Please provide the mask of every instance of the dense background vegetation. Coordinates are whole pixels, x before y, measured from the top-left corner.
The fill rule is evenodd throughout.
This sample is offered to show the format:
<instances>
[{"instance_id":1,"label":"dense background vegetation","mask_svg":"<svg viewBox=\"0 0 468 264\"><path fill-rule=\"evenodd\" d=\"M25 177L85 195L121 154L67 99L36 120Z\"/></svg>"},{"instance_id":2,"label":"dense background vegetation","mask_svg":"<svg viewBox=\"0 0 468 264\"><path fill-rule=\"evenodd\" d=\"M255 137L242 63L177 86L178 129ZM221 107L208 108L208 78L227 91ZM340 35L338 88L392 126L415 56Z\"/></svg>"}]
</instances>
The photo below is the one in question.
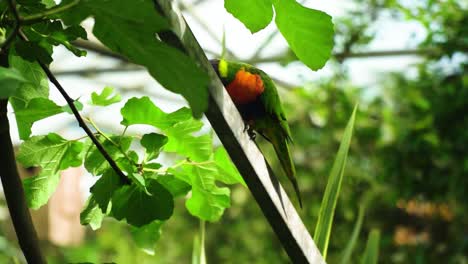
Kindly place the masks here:
<instances>
[{"instance_id":1,"label":"dense background vegetation","mask_svg":"<svg viewBox=\"0 0 468 264\"><path fill-rule=\"evenodd\" d=\"M355 1L358 5L354 12L335 20L337 57L331 63L334 70L329 78L297 87L285 87L281 90L295 142L293 151L302 190L307 204L300 213L309 230L313 233L328 175L342 136L343 130L356 102L360 104L343 184L337 208L327 259L327 263L341 263L356 225L360 231L350 263L358 263L365 246L368 233L375 227L381 230L380 263L456 263L468 263L468 205L466 196L468 167L468 119L466 115L468 108L468 5L465 1L376 1ZM187 263L191 258L194 238L197 234L199 222L184 209L184 201L178 199L171 222L166 224L153 256L147 255L133 244L129 227L108 218L99 230L87 233L87 240L82 246L67 248L45 245L51 262L60 263L86 260L91 262L112 261L119 263ZM231 188L231 207L227 209L219 222L206 225L206 255L209 263L287 263L288 259L247 189L240 184ZM426 38L419 45L423 60L403 71L382 73L374 87L361 87L352 83L346 61L346 55L365 50L373 38L371 25L380 15L389 15L398 20L420 23L427 29ZM5 237L0 243L1 258L7 260L19 253L15 244ZM297 59L287 52L278 63L286 64ZM266 146L262 145L270 158L274 153Z\"/></svg>"}]
</instances>

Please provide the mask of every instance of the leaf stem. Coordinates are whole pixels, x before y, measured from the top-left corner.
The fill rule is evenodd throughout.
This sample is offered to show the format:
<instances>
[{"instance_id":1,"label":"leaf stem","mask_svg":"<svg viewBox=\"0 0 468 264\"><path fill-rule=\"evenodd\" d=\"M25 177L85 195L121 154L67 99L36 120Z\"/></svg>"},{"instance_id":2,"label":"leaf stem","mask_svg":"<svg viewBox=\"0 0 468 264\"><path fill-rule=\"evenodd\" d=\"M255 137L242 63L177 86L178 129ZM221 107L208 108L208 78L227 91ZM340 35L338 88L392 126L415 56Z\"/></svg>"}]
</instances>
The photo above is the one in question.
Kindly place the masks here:
<instances>
[{"instance_id":1,"label":"leaf stem","mask_svg":"<svg viewBox=\"0 0 468 264\"><path fill-rule=\"evenodd\" d=\"M130 162L132 162L133 165L138 167L138 164L131 159L127 154L121 147L120 144L118 144L115 142L109 137L101 130L99 128L94 122L91 118L84 118L84 120L89 122L97 132L98 134L102 136L117 148Z\"/></svg>"},{"instance_id":2,"label":"leaf stem","mask_svg":"<svg viewBox=\"0 0 468 264\"><path fill-rule=\"evenodd\" d=\"M20 18L20 23L26 25L34 24L48 18L50 16L66 11L71 8L79 4L80 0L75 0L67 4L61 5L57 5L53 7L42 12L41 12L31 15L23 17Z\"/></svg>"},{"instance_id":3,"label":"leaf stem","mask_svg":"<svg viewBox=\"0 0 468 264\"><path fill-rule=\"evenodd\" d=\"M4 194L14 229L20 246L25 258L28 263L46 263L40 248L38 237L32 221L25 197L25 194L15 160L14 149L11 140L7 110L8 99L0 99L0 146L2 146L0 153L0 176ZM4 53L0 58L1 62L1 66L7 67L7 57Z\"/></svg>"},{"instance_id":4,"label":"leaf stem","mask_svg":"<svg viewBox=\"0 0 468 264\"><path fill-rule=\"evenodd\" d=\"M144 171L152 172L160 174L166 173L169 169L174 169L183 165L190 165L195 166L209 164L213 163L215 162L211 160L202 162L194 162L187 159L185 159L181 161L170 167L159 169L143 168L143 172Z\"/></svg>"}]
</instances>

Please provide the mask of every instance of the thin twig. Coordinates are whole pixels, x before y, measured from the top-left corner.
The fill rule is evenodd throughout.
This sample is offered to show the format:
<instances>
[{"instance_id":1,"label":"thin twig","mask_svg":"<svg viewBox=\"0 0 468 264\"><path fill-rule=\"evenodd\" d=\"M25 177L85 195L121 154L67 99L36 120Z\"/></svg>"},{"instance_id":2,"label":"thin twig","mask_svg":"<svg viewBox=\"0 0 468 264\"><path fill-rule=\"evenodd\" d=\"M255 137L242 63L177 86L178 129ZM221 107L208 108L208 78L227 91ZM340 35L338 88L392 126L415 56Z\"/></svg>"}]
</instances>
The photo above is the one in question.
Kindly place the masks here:
<instances>
[{"instance_id":1,"label":"thin twig","mask_svg":"<svg viewBox=\"0 0 468 264\"><path fill-rule=\"evenodd\" d=\"M104 148L103 146L98 140L93 133L86 124L75 105L74 106L74 101L67 93L55 77L47 66L47 65L39 61L38 62L50 80L55 86L64 98L72 111L80 126L85 132L89 137L96 147L104 157L112 168L119 176L124 183L130 184L130 181L126 175L121 170L116 163Z\"/></svg>"},{"instance_id":2,"label":"thin twig","mask_svg":"<svg viewBox=\"0 0 468 264\"><path fill-rule=\"evenodd\" d=\"M125 175L95 136L94 134L86 124L75 105L74 100L70 97L62 86L50 70L47 65L39 60L37 61L46 74L49 79L54 85L61 94L66 101L73 113L80 126L85 132L89 137L96 147L104 157L107 161L111 167L121 179L124 183L129 184L131 183L127 176ZM20 30L19 33L20 37L25 41L28 41L27 37Z\"/></svg>"},{"instance_id":3,"label":"thin twig","mask_svg":"<svg viewBox=\"0 0 468 264\"><path fill-rule=\"evenodd\" d=\"M21 24L26 25L33 24L49 18L49 16L63 12L77 5L80 1L81 0L75 0L67 4L61 5L57 5L51 8L44 11L45 12L40 12L29 16L21 17L20 16L20 20L19 20Z\"/></svg>"}]
</instances>

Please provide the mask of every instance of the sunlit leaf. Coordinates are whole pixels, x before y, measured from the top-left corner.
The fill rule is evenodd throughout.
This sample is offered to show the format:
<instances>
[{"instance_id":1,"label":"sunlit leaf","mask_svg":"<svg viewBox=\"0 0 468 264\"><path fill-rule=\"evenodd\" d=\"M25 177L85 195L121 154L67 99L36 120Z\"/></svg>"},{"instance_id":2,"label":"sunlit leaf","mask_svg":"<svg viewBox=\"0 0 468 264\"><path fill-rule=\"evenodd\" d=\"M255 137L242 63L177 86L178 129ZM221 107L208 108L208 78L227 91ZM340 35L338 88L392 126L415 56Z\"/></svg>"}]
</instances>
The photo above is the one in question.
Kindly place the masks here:
<instances>
[{"instance_id":1,"label":"sunlit leaf","mask_svg":"<svg viewBox=\"0 0 468 264\"><path fill-rule=\"evenodd\" d=\"M91 95L91 104L99 106L105 106L113 104L121 101L121 95L118 93L114 93L114 88L109 87L105 87L101 92L100 94L93 92Z\"/></svg>"},{"instance_id":2,"label":"sunlit leaf","mask_svg":"<svg viewBox=\"0 0 468 264\"><path fill-rule=\"evenodd\" d=\"M218 170L218 175L216 179L226 184L233 184L240 183L246 187L246 183L230 159L227 152L224 147L219 147L214 154L214 160Z\"/></svg>"},{"instance_id":3,"label":"sunlit leaf","mask_svg":"<svg viewBox=\"0 0 468 264\"><path fill-rule=\"evenodd\" d=\"M275 21L278 28L287 41L290 47L301 61L313 70L317 70L323 67L332 54L334 31L331 16L323 12L305 7L293 0L273 0L276 14Z\"/></svg>"},{"instance_id":4,"label":"sunlit leaf","mask_svg":"<svg viewBox=\"0 0 468 264\"><path fill-rule=\"evenodd\" d=\"M15 112L16 117L18 125L18 131L21 139L26 139L30 136L31 132L31 128L34 122L63 112L63 107L59 106L52 101L48 99L44 98L32 98L28 103L25 108L22 108L16 111Z\"/></svg>"},{"instance_id":5,"label":"sunlit leaf","mask_svg":"<svg viewBox=\"0 0 468 264\"><path fill-rule=\"evenodd\" d=\"M80 223L83 225L89 225L93 230L97 230L101 227L102 221L105 215L104 214L99 207L99 206L92 195L88 198L88 199L83 210L80 214Z\"/></svg>"},{"instance_id":6,"label":"sunlit leaf","mask_svg":"<svg viewBox=\"0 0 468 264\"><path fill-rule=\"evenodd\" d=\"M267 26L271 21L273 17L273 10L271 0L225 0L224 3L226 10L239 20L253 33L259 31Z\"/></svg>"},{"instance_id":7,"label":"sunlit leaf","mask_svg":"<svg viewBox=\"0 0 468 264\"><path fill-rule=\"evenodd\" d=\"M82 158L83 143L75 141L68 141L56 134L51 133L45 136L38 136L32 137L23 143L20 147L20 149L16 159L26 167L39 166L42 168L39 175L27 178L23 182L26 196L29 207L36 209L45 204L54 191L59 181L59 170L63 170L70 167L75 167L81 165L83 157Z\"/></svg>"}]
</instances>

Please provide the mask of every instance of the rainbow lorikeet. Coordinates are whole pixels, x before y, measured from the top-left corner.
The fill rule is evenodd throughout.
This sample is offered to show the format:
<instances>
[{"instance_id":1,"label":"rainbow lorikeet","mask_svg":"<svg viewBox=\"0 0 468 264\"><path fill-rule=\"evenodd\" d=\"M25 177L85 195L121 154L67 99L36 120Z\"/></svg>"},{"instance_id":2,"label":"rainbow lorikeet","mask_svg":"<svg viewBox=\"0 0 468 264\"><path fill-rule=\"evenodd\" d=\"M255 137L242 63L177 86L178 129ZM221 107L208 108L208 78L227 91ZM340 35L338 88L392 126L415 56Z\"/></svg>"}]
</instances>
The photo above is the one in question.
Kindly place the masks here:
<instances>
[{"instance_id":1,"label":"rainbow lorikeet","mask_svg":"<svg viewBox=\"0 0 468 264\"><path fill-rule=\"evenodd\" d=\"M248 128L250 136L255 131L272 143L281 165L292 184L298 198L299 203L302 209L302 201L296 177L296 173L290 150L288 144L292 142L291 134L275 84L267 74L254 66L243 63L222 60L211 60L211 63L233 101L238 109Z\"/></svg>"}]
</instances>

